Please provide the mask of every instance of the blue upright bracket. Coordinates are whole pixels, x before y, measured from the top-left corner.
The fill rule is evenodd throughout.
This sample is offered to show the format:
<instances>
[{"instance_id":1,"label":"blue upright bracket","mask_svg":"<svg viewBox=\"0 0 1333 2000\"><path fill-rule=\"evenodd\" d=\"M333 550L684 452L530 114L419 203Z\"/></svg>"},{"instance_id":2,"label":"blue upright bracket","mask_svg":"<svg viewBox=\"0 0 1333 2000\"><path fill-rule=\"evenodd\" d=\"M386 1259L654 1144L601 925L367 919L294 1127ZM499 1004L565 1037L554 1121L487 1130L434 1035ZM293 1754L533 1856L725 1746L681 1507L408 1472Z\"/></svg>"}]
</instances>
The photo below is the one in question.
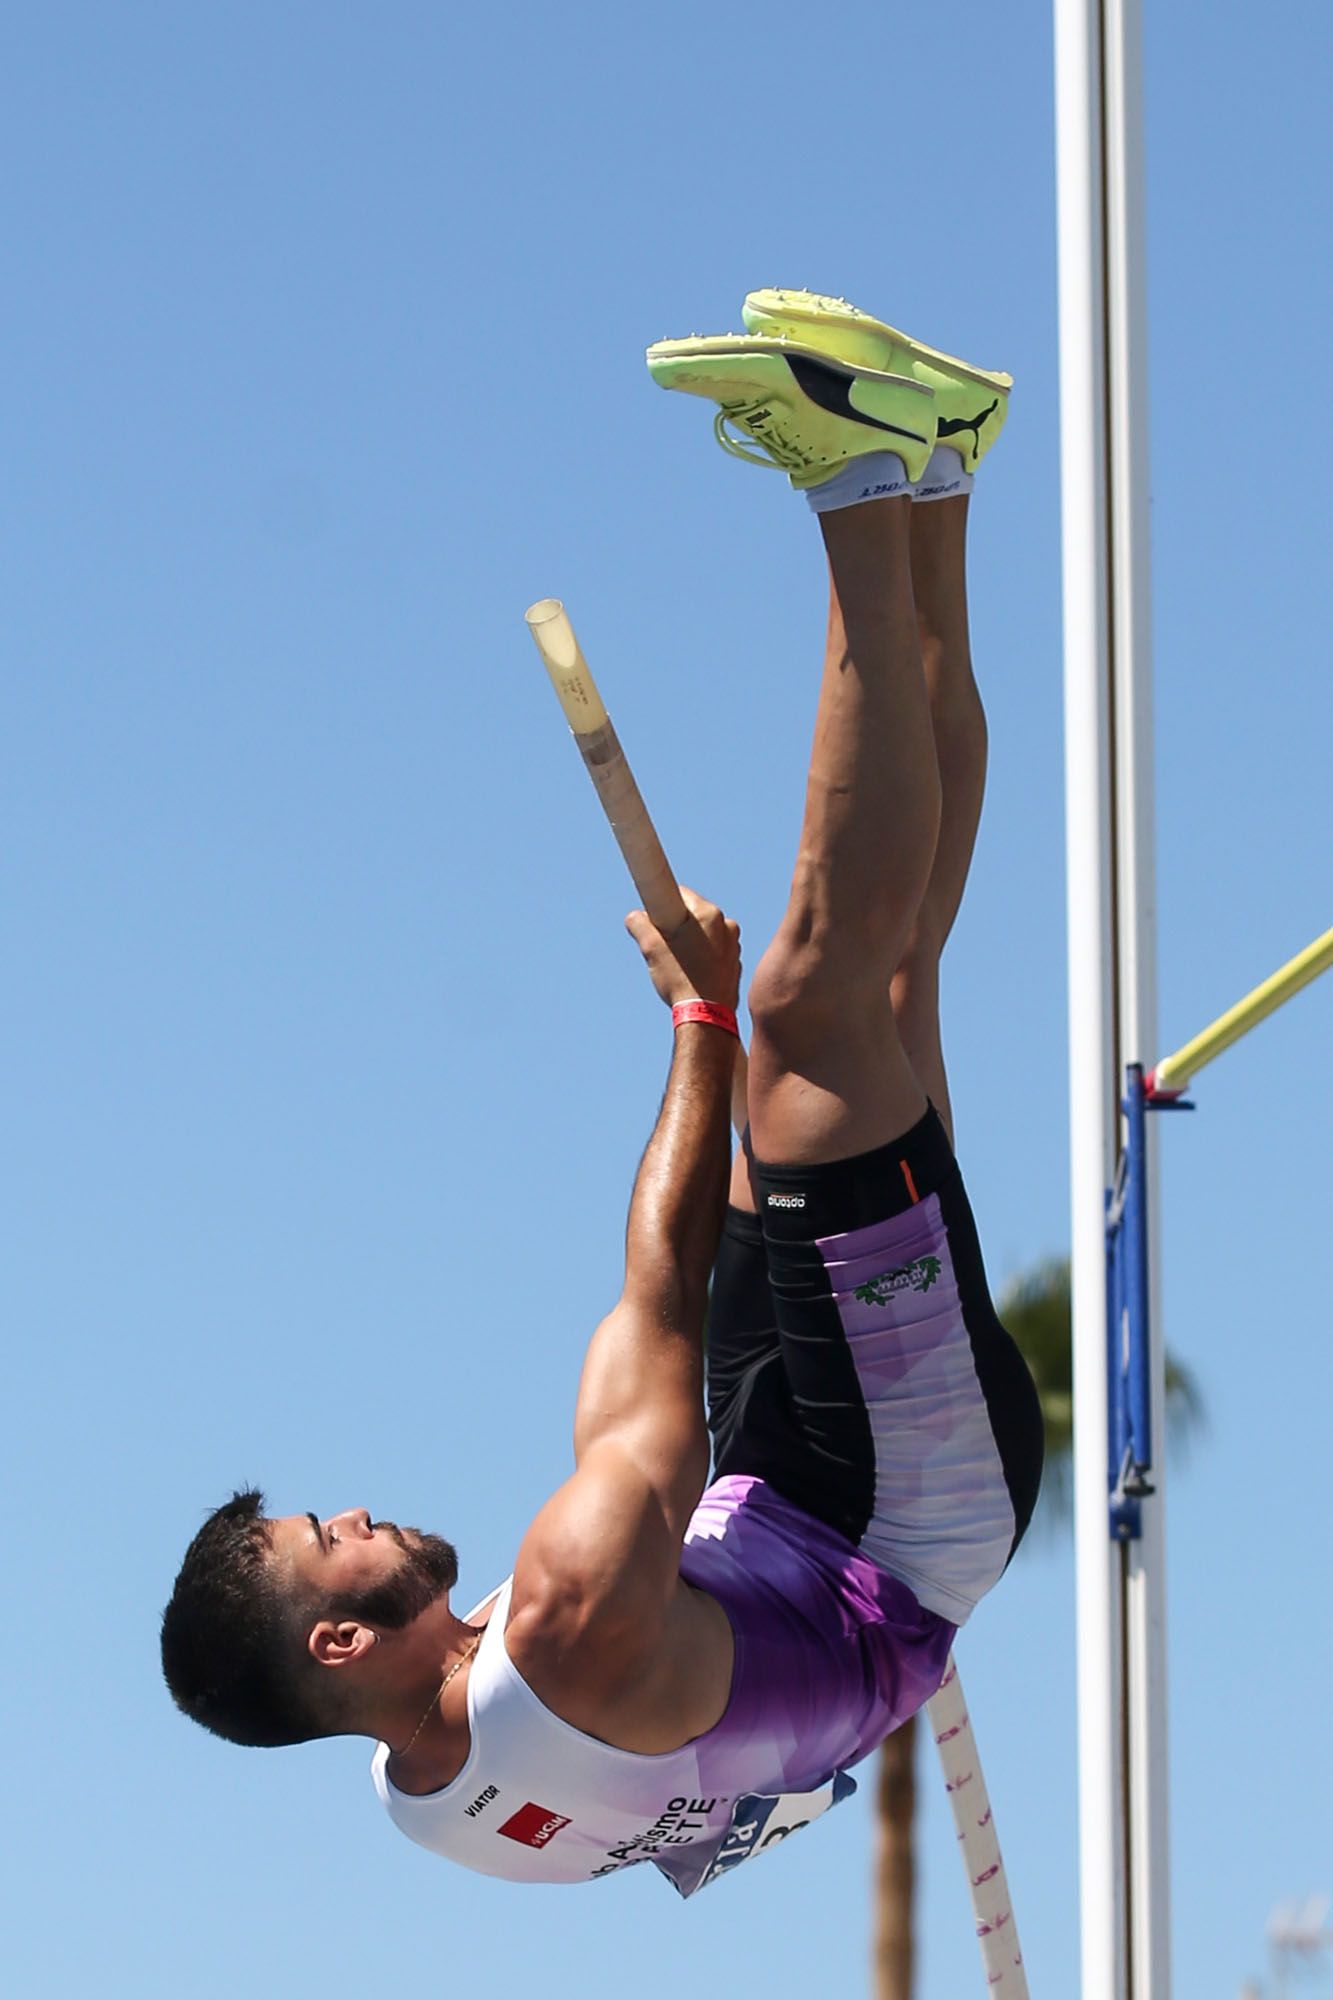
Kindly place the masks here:
<instances>
[{"instance_id":1,"label":"blue upright bracket","mask_svg":"<svg viewBox=\"0 0 1333 2000\"><path fill-rule=\"evenodd\" d=\"M1154 1099L1146 1093L1142 1064L1128 1064L1122 1109L1127 1125L1114 1188L1108 1192L1106 1208L1108 1412L1108 1486L1111 1537L1121 1541L1137 1539L1142 1533L1141 1502L1155 1491L1149 1477L1153 1464L1149 1314L1146 1110L1194 1108L1185 1099Z\"/></svg>"}]
</instances>

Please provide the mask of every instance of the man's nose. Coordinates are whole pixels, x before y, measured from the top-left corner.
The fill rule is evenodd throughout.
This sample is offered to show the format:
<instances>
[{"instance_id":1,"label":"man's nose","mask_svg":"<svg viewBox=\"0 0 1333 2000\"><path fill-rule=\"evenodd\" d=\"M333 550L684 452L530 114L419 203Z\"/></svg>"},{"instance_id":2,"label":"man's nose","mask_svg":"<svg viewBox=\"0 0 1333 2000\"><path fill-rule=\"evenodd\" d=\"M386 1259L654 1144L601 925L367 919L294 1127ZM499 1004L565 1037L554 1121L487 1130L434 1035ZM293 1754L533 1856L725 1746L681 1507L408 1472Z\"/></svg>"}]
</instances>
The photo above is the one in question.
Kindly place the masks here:
<instances>
[{"instance_id":1,"label":"man's nose","mask_svg":"<svg viewBox=\"0 0 1333 2000\"><path fill-rule=\"evenodd\" d=\"M368 1509L359 1508L344 1511L333 1517L332 1524L338 1527L342 1532L364 1538L370 1538L372 1534L371 1518Z\"/></svg>"}]
</instances>

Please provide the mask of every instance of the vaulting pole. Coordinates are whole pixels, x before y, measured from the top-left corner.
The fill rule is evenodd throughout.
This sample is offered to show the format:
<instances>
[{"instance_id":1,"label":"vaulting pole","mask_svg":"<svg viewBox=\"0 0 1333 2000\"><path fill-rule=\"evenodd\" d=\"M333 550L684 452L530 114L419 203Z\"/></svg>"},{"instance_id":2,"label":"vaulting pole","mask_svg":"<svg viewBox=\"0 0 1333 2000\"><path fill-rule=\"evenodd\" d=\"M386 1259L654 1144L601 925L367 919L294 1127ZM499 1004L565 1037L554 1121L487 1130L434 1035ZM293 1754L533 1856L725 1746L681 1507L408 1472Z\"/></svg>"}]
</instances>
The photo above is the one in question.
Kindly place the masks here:
<instances>
[{"instance_id":1,"label":"vaulting pole","mask_svg":"<svg viewBox=\"0 0 1333 2000\"><path fill-rule=\"evenodd\" d=\"M531 605L524 615L649 920L668 938L688 923L689 916L674 875L562 601L550 597Z\"/></svg>"},{"instance_id":2,"label":"vaulting pole","mask_svg":"<svg viewBox=\"0 0 1333 2000\"><path fill-rule=\"evenodd\" d=\"M562 601L549 597L530 605L524 616L648 918L669 942L693 921ZM738 1045L734 1063L731 1112L738 1136L747 1126L747 1057Z\"/></svg>"}]
</instances>

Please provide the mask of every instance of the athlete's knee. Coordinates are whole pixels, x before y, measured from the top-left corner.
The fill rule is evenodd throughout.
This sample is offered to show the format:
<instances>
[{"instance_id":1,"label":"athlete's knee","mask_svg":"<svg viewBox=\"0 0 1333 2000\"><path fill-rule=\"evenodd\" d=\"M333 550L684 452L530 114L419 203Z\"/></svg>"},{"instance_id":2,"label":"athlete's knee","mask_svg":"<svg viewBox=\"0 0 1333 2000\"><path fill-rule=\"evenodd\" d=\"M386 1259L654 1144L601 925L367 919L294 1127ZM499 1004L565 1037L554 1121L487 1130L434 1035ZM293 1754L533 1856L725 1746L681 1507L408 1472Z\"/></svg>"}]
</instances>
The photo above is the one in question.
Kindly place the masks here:
<instances>
[{"instance_id":1,"label":"athlete's knee","mask_svg":"<svg viewBox=\"0 0 1333 2000\"><path fill-rule=\"evenodd\" d=\"M892 986L895 1013L909 1012L917 1021L938 1014L941 960L951 925L951 913L927 895L918 909L895 967Z\"/></svg>"},{"instance_id":2,"label":"athlete's knee","mask_svg":"<svg viewBox=\"0 0 1333 2000\"><path fill-rule=\"evenodd\" d=\"M787 923L781 928L756 967L747 999L755 1031L773 1043L822 1034L846 1023L863 1006L875 1005L883 1009L888 983L880 964L803 926Z\"/></svg>"}]
</instances>

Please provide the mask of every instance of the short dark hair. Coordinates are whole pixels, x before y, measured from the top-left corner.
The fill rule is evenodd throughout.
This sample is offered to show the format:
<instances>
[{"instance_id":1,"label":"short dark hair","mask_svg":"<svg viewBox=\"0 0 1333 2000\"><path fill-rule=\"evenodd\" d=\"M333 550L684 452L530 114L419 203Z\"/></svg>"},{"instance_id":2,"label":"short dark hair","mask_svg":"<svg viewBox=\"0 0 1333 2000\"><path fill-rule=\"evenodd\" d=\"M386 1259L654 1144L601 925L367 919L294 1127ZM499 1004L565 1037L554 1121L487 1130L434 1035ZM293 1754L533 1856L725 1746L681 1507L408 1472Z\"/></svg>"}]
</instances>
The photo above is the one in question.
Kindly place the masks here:
<instances>
[{"instance_id":1,"label":"short dark hair","mask_svg":"<svg viewBox=\"0 0 1333 2000\"><path fill-rule=\"evenodd\" d=\"M162 1620L161 1644L164 1678L179 1709L223 1739L249 1746L272 1747L296 1743L333 1733L304 1674L302 1608L282 1591L273 1566L269 1521L263 1516L264 1494L252 1488L239 1491L209 1515L189 1546Z\"/></svg>"}]
</instances>

